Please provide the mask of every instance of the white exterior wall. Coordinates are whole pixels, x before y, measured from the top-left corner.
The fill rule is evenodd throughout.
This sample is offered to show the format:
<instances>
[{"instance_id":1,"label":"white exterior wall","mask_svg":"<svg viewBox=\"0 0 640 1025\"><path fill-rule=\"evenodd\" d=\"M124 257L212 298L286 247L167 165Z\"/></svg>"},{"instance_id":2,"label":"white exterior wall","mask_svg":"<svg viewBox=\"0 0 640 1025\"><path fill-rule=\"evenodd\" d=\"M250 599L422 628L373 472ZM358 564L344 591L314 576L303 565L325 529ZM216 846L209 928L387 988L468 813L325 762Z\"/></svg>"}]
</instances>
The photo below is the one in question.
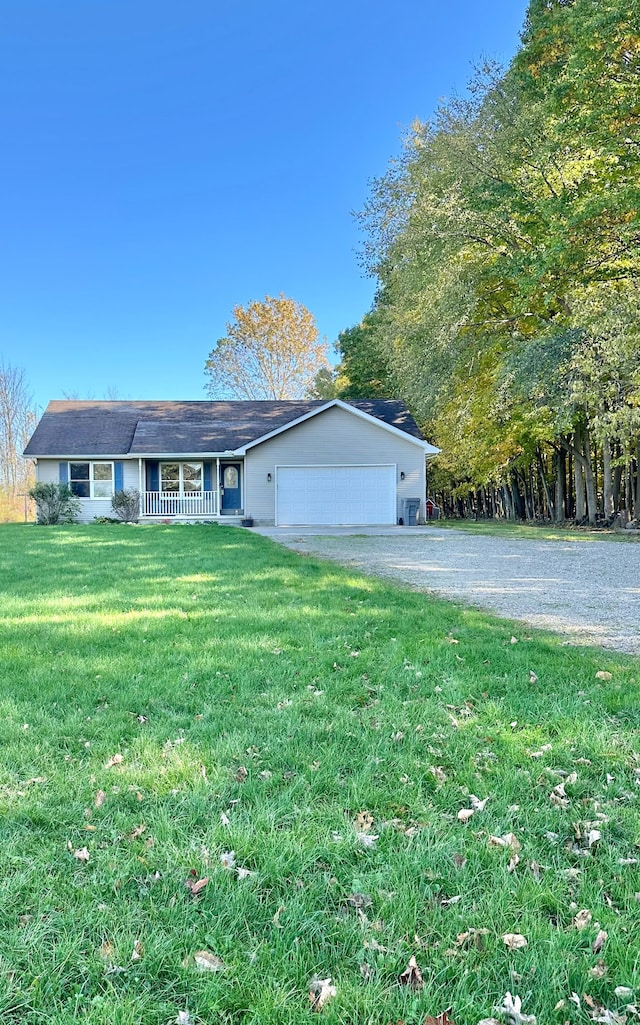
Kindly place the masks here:
<instances>
[{"instance_id":1,"label":"white exterior wall","mask_svg":"<svg viewBox=\"0 0 640 1025\"><path fill-rule=\"evenodd\" d=\"M426 486L425 455L423 449L407 440L339 407L332 407L270 440L249 450L245 457L245 488L244 505L245 515L252 516L257 523L267 525L275 522L276 465L341 465L395 464L397 485L397 517L401 516L402 498L420 498L420 510L423 517ZM268 472L272 478L271 482L266 481ZM406 479L399 479L402 471Z\"/></svg>"},{"instance_id":2,"label":"white exterior wall","mask_svg":"<svg viewBox=\"0 0 640 1025\"><path fill-rule=\"evenodd\" d=\"M81 510L78 518L79 522L88 523L98 516L113 516L113 512L110 499L80 499L81 505ZM82 462L93 461L77 457L69 460L38 459L36 466L36 482L59 483L59 462ZM123 462L123 489L139 489L138 459L112 459L113 462ZM95 461L110 460L106 457L96 457Z\"/></svg>"}]
</instances>

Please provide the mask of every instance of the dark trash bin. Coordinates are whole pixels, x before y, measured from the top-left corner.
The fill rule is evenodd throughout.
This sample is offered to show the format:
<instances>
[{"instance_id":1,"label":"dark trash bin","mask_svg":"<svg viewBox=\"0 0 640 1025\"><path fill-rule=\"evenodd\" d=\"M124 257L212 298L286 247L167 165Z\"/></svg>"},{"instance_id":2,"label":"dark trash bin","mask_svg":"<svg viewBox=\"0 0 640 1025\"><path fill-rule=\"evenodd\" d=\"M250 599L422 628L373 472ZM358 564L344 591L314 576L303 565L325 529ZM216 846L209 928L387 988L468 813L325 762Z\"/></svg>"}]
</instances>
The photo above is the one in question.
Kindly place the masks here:
<instances>
[{"instance_id":1,"label":"dark trash bin","mask_svg":"<svg viewBox=\"0 0 640 1025\"><path fill-rule=\"evenodd\" d=\"M411 526L416 526L420 507L420 498L406 498L402 500L402 517L404 525Z\"/></svg>"}]
</instances>

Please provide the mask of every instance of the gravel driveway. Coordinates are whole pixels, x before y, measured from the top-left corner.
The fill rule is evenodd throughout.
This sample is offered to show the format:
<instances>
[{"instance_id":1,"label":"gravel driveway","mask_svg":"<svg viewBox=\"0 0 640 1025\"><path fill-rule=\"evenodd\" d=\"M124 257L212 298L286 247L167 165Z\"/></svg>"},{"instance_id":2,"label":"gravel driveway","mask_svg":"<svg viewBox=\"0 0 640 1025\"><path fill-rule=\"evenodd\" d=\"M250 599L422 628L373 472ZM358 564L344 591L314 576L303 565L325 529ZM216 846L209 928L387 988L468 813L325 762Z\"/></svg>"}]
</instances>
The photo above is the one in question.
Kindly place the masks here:
<instances>
[{"instance_id":1,"label":"gravel driveway","mask_svg":"<svg viewBox=\"0 0 640 1025\"><path fill-rule=\"evenodd\" d=\"M377 575L397 579L418 588L536 626L565 634L572 643L596 644L634 654L640 653L640 545L607 541L538 541L465 534L461 531L425 527L419 528L360 528L358 534L313 527L314 533L290 528L266 528L260 531L294 550L329 558Z\"/></svg>"}]
</instances>

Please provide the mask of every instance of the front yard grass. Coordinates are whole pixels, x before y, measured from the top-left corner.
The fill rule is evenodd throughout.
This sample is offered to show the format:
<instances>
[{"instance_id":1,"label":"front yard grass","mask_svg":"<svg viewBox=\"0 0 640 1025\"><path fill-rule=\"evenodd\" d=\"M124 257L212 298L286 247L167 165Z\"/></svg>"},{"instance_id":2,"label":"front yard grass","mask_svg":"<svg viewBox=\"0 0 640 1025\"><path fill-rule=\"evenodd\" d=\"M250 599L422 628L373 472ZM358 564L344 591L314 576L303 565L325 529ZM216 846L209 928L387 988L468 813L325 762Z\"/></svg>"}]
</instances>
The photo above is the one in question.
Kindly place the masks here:
<instances>
[{"instance_id":1,"label":"front yard grass","mask_svg":"<svg viewBox=\"0 0 640 1025\"><path fill-rule=\"evenodd\" d=\"M627 531L619 529L578 527L572 525L530 524L500 519L481 519L476 521L471 519L443 519L436 521L430 521L429 526L475 534L530 540L576 541L581 542L608 541L627 543L640 543L640 536L637 531Z\"/></svg>"},{"instance_id":2,"label":"front yard grass","mask_svg":"<svg viewBox=\"0 0 640 1025\"><path fill-rule=\"evenodd\" d=\"M0 1009L4 1021L26 1023L234 1023L284 1025L321 1019L328 1025L418 1025L449 1008L456 1025L471 1025L494 1015L509 990L541 1024L589 1021L589 1013L621 1012L638 997L615 988L640 986L639 660L609 652L566 646L559 639L294 553L239 529L199 526L41 528L10 525L0 528L0 841ZM307 993L313 977L331 979L337 994L317 1013ZM413 955L423 977L406 986L398 980ZM524 935L528 945L510 950L504 934ZM487 803L464 823L457 813L474 810L472 796Z\"/></svg>"}]
</instances>

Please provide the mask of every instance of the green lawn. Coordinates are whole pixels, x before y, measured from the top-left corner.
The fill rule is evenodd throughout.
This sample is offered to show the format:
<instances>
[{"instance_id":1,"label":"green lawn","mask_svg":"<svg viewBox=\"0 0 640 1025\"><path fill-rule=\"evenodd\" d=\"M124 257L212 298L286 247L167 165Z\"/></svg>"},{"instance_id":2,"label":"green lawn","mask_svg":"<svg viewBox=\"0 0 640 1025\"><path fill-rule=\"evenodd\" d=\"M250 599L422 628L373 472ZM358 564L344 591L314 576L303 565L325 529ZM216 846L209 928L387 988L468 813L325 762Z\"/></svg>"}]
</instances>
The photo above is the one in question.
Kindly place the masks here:
<instances>
[{"instance_id":1,"label":"green lawn","mask_svg":"<svg viewBox=\"0 0 640 1025\"><path fill-rule=\"evenodd\" d=\"M640 543L640 535L635 532L600 528L592 529L585 527L546 525L535 525L503 520L475 520L451 519L430 522L430 526L446 529L458 530L466 533L535 540L590 541L611 541L627 543Z\"/></svg>"},{"instance_id":2,"label":"green lawn","mask_svg":"<svg viewBox=\"0 0 640 1025\"><path fill-rule=\"evenodd\" d=\"M540 1024L586 1021L584 993L617 1013L636 1000L613 990L640 984L640 871L639 661L615 653L564 646L560 640L287 551L265 539L234 528L97 526L56 528L0 527L0 917L0 1007L5 1023L174 1023L281 1025L317 1020L354 1025L419 1024L449 1008L456 1025L477 1025L512 991ZM332 980L337 995L316 1015L307 994L313 977ZM398 980L413 955L424 980L415 988ZM488 802L465 823L457 818L472 796ZM193 954L215 955L217 971L198 970ZM524 934L529 945L511 951L501 937ZM608 934L599 954L591 949L600 929ZM222 864L233 850L235 868Z\"/></svg>"}]
</instances>

